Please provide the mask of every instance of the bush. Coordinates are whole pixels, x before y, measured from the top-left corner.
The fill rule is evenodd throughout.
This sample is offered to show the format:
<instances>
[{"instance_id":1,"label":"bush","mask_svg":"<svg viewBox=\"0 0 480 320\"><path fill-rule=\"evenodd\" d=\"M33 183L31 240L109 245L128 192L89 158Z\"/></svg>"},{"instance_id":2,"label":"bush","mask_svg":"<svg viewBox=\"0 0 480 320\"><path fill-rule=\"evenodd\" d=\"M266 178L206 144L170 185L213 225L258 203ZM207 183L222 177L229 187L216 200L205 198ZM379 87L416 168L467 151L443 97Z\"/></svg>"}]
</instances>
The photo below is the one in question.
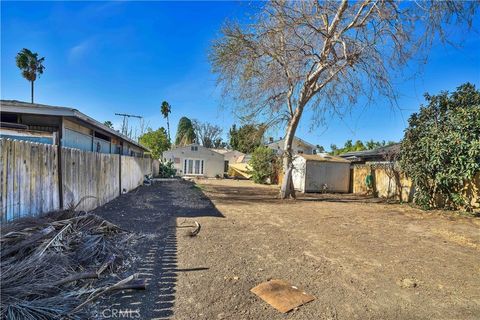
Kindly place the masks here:
<instances>
[{"instance_id":1,"label":"bush","mask_svg":"<svg viewBox=\"0 0 480 320\"><path fill-rule=\"evenodd\" d=\"M169 161L165 163L160 163L159 172L159 176L162 178L170 178L176 175L176 170L173 166L173 162Z\"/></svg>"},{"instance_id":2,"label":"bush","mask_svg":"<svg viewBox=\"0 0 480 320\"><path fill-rule=\"evenodd\" d=\"M412 115L409 120L409 127L405 130L405 135L401 148L401 167L412 180L415 186L415 192L414 199L415 203L425 208L442 207L448 209L457 209L463 205L469 211L471 199L466 199L464 193L465 184L473 178L476 172L480 171L480 91L476 90L474 85L468 83L461 86L453 93L444 92L435 96L426 95L428 106L422 106L419 112Z\"/></svg>"},{"instance_id":3,"label":"bush","mask_svg":"<svg viewBox=\"0 0 480 320\"><path fill-rule=\"evenodd\" d=\"M252 180L257 183L265 184L273 180L273 177L276 172L277 158L275 154L274 150L264 146L260 146L255 149L249 162L249 164L252 169L250 173L252 174Z\"/></svg>"}]
</instances>

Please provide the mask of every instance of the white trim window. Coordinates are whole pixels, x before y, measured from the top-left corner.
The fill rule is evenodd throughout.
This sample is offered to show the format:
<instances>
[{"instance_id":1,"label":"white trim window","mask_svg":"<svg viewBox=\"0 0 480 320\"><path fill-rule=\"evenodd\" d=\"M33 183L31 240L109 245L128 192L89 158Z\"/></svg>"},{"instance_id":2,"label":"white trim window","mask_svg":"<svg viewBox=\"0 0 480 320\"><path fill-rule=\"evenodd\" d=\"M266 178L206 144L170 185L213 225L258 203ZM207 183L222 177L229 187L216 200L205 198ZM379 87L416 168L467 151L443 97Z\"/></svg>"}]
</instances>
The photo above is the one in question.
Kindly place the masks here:
<instances>
[{"instance_id":1,"label":"white trim window","mask_svg":"<svg viewBox=\"0 0 480 320\"><path fill-rule=\"evenodd\" d=\"M204 173L204 160L200 159L184 159L184 164L183 171L185 175L203 175Z\"/></svg>"}]
</instances>

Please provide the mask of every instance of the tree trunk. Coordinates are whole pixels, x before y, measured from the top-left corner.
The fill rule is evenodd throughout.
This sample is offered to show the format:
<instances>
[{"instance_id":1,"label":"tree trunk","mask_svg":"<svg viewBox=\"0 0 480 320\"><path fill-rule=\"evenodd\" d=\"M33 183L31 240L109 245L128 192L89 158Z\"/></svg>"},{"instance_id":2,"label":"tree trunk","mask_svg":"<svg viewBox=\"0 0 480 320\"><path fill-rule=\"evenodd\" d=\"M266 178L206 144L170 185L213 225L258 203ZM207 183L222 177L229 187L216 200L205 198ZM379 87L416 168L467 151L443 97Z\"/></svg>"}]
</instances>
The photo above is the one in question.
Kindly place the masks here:
<instances>
[{"instance_id":1,"label":"tree trunk","mask_svg":"<svg viewBox=\"0 0 480 320\"><path fill-rule=\"evenodd\" d=\"M292 198L296 198L292 177L293 165L293 156L292 145L296 130L298 126L303 110L304 105L299 105L295 111L294 115L293 115L288 124L287 131L284 139L283 158L283 167L284 175L280 192L280 198L283 199Z\"/></svg>"},{"instance_id":2,"label":"tree trunk","mask_svg":"<svg viewBox=\"0 0 480 320\"><path fill-rule=\"evenodd\" d=\"M31 102L33 105L34 101L34 81L31 81Z\"/></svg>"},{"instance_id":3,"label":"tree trunk","mask_svg":"<svg viewBox=\"0 0 480 320\"><path fill-rule=\"evenodd\" d=\"M167 129L169 142L171 143L170 129L169 126L169 120L168 113L166 118L167 120Z\"/></svg>"}]
</instances>

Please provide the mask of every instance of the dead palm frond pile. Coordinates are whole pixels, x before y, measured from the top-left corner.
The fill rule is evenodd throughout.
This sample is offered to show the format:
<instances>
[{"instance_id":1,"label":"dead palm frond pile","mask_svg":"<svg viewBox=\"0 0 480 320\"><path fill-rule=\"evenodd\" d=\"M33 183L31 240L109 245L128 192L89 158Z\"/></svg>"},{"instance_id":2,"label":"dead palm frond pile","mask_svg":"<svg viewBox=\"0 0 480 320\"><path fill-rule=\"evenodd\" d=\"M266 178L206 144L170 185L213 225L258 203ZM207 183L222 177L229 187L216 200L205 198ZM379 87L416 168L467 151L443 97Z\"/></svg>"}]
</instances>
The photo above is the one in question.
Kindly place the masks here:
<instances>
[{"instance_id":1,"label":"dead palm frond pile","mask_svg":"<svg viewBox=\"0 0 480 320\"><path fill-rule=\"evenodd\" d=\"M135 239L134 235L94 214L79 214L70 209L62 212L58 212L42 217L21 219L2 226L0 241L0 283L1 287L0 304L0 318L5 319L76 319L85 317L88 304L101 295L114 290L145 289L145 283L134 274L124 279L119 278L118 274L125 273L133 256L129 249L128 243Z\"/></svg>"}]
</instances>

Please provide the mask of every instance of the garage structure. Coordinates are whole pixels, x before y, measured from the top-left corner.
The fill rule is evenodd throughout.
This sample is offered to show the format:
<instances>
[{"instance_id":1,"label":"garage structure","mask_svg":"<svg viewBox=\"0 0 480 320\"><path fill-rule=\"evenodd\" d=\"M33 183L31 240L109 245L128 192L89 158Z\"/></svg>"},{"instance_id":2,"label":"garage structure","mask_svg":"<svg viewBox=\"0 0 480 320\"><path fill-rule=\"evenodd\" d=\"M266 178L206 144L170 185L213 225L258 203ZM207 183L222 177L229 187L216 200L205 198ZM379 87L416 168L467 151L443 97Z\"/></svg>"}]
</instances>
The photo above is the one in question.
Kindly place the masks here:
<instances>
[{"instance_id":1,"label":"garage structure","mask_svg":"<svg viewBox=\"0 0 480 320\"><path fill-rule=\"evenodd\" d=\"M4 138L48 144L94 152L112 154L119 154L127 156L144 157L149 150L137 142L94 119L74 108L47 105L11 100L0 100L0 137Z\"/></svg>"},{"instance_id":2,"label":"garage structure","mask_svg":"<svg viewBox=\"0 0 480 320\"><path fill-rule=\"evenodd\" d=\"M325 154L310 155L304 154L299 154L294 158L293 163L294 168L292 174L295 191L296 190L303 192L349 192L350 174L350 162L342 158Z\"/></svg>"}]
</instances>

